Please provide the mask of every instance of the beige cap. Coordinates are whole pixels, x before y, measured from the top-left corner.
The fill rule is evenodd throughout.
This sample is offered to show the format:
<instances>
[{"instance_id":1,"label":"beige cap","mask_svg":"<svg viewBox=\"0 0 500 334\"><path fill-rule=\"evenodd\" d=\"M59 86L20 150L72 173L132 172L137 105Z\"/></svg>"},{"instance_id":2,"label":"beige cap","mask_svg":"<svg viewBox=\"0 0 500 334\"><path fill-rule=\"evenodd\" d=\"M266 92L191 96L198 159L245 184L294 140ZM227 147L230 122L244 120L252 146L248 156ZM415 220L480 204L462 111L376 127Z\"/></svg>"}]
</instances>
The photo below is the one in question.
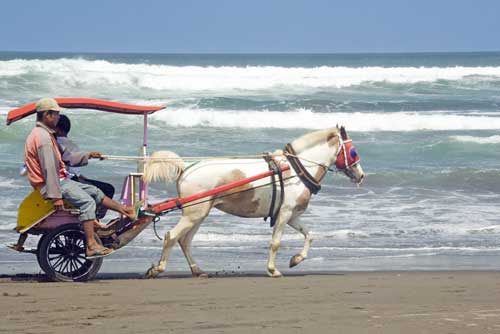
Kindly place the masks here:
<instances>
[{"instance_id":1,"label":"beige cap","mask_svg":"<svg viewBox=\"0 0 500 334\"><path fill-rule=\"evenodd\" d=\"M51 110L58 111L63 111L64 109L60 107L55 99L51 98L41 98L36 104L36 112L42 112Z\"/></svg>"}]
</instances>

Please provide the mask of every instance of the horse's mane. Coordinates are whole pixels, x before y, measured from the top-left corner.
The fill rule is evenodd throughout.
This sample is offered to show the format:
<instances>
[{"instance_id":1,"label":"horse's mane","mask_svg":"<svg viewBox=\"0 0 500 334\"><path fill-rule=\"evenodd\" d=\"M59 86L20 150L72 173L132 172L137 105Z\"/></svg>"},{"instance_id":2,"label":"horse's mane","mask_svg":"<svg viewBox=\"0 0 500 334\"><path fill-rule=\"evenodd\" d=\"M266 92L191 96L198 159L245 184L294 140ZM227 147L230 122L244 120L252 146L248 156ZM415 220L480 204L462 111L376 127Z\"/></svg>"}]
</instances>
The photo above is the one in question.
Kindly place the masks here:
<instances>
[{"instance_id":1,"label":"horse's mane","mask_svg":"<svg viewBox=\"0 0 500 334\"><path fill-rule=\"evenodd\" d=\"M327 141L329 136L335 135L339 135L340 129L336 127L334 128L319 130L314 132L308 133L296 139L291 143L295 151L299 153L306 149L317 145L323 143Z\"/></svg>"}]
</instances>

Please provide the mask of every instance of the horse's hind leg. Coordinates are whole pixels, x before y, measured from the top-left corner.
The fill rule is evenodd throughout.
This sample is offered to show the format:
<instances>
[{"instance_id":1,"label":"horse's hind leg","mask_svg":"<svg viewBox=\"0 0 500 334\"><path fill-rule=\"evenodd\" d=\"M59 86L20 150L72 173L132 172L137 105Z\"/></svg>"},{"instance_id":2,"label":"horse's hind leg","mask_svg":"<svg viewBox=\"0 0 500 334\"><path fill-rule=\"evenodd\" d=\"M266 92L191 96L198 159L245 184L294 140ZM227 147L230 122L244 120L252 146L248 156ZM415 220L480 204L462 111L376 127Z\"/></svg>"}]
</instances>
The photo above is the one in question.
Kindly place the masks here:
<instances>
[{"instance_id":1,"label":"horse's hind leg","mask_svg":"<svg viewBox=\"0 0 500 334\"><path fill-rule=\"evenodd\" d=\"M287 224L299 232L304 235L304 245L302 251L295 255L291 258L289 266L291 268L297 265L307 258L309 249L313 239L312 238L309 230L298 221L298 218L293 218Z\"/></svg>"},{"instance_id":2,"label":"horse's hind leg","mask_svg":"<svg viewBox=\"0 0 500 334\"><path fill-rule=\"evenodd\" d=\"M198 230L201 224L201 221L193 227L186 235L179 239L179 244L185 256L188 263L193 276L196 277L208 277L208 275L202 270L200 268L197 264L192 257L191 252L191 243L194 236Z\"/></svg>"},{"instance_id":3,"label":"horse's hind leg","mask_svg":"<svg viewBox=\"0 0 500 334\"><path fill-rule=\"evenodd\" d=\"M195 226L200 224L203 219L207 216L212 204L207 202L196 206L197 211L190 208L183 210L183 214L180 220L174 228L166 233L164 237L164 242L162 254L158 265L154 265L146 272L146 277L151 278L156 277L159 273L164 272L167 264L168 257L173 246Z\"/></svg>"}]
</instances>

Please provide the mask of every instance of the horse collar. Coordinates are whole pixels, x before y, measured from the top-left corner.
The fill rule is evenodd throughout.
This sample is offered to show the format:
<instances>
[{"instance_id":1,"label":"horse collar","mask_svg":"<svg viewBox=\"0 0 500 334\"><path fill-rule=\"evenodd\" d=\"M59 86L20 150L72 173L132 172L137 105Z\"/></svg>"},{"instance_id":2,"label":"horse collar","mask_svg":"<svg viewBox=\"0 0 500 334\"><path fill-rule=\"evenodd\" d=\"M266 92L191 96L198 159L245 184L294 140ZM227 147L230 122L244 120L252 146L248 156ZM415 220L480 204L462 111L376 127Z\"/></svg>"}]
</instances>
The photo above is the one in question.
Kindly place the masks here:
<instances>
[{"instance_id":1,"label":"horse collar","mask_svg":"<svg viewBox=\"0 0 500 334\"><path fill-rule=\"evenodd\" d=\"M300 159L296 157L296 153L291 144L289 142L285 147L284 151L290 153L286 155L286 159L287 158L290 164L299 178L312 194L317 194L321 188L321 186L317 180L311 175L303 165L300 160Z\"/></svg>"}]
</instances>

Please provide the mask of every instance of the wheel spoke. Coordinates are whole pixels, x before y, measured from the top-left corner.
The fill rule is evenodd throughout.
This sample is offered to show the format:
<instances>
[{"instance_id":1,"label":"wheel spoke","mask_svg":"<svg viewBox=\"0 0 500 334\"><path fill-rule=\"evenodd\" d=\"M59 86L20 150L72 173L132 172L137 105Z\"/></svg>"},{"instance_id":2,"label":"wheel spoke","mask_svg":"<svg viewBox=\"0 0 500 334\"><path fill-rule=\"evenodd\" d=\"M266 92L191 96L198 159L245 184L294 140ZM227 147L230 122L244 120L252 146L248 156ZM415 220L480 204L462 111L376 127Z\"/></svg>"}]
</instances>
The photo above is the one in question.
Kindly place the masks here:
<instances>
[{"instance_id":1,"label":"wheel spoke","mask_svg":"<svg viewBox=\"0 0 500 334\"><path fill-rule=\"evenodd\" d=\"M70 273L72 274L76 272L78 268L75 264L73 259L70 259Z\"/></svg>"},{"instance_id":2,"label":"wheel spoke","mask_svg":"<svg viewBox=\"0 0 500 334\"><path fill-rule=\"evenodd\" d=\"M75 247L75 251L77 254L81 254L85 253L85 247L79 246L77 246Z\"/></svg>"},{"instance_id":3,"label":"wheel spoke","mask_svg":"<svg viewBox=\"0 0 500 334\"><path fill-rule=\"evenodd\" d=\"M69 239L71 251L75 252L78 248L77 244L78 238L73 234L72 234Z\"/></svg>"},{"instance_id":4,"label":"wheel spoke","mask_svg":"<svg viewBox=\"0 0 500 334\"><path fill-rule=\"evenodd\" d=\"M64 254L58 254L55 256L51 257L50 254L50 252L48 258L50 261L51 261L55 260L64 256Z\"/></svg>"},{"instance_id":5,"label":"wheel spoke","mask_svg":"<svg viewBox=\"0 0 500 334\"><path fill-rule=\"evenodd\" d=\"M65 247L64 243L60 240L61 236L56 236L58 237L54 239L55 244L56 248L59 248L64 249Z\"/></svg>"},{"instance_id":6,"label":"wheel spoke","mask_svg":"<svg viewBox=\"0 0 500 334\"><path fill-rule=\"evenodd\" d=\"M82 257L78 256L74 258L74 261L80 265L81 268L83 266L85 262L80 260L81 258Z\"/></svg>"},{"instance_id":7,"label":"wheel spoke","mask_svg":"<svg viewBox=\"0 0 500 334\"><path fill-rule=\"evenodd\" d=\"M65 263L60 272L62 273L66 273L70 262L69 261L65 256L65 260L64 264Z\"/></svg>"},{"instance_id":8,"label":"wheel spoke","mask_svg":"<svg viewBox=\"0 0 500 334\"><path fill-rule=\"evenodd\" d=\"M55 264L52 265L52 268L57 271L57 267L58 269L63 263L64 265L64 259L66 258L62 257L58 259Z\"/></svg>"},{"instance_id":9,"label":"wheel spoke","mask_svg":"<svg viewBox=\"0 0 500 334\"><path fill-rule=\"evenodd\" d=\"M48 250L48 254L63 255L66 253L63 250L54 248L49 248Z\"/></svg>"},{"instance_id":10,"label":"wheel spoke","mask_svg":"<svg viewBox=\"0 0 500 334\"><path fill-rule=\"evenodd\" d=\"M86 261L87 261L87 258L83 255L78 254L77 258L78 256L78 258L83 260Z\"/></svg>"},{"instance_id":11,"label":"wheel spoke","mask_svg":"<svg viewBox=\"0 0 500 334\"><path fill-rule=\"evenodd\" d=\"M70 244L68 237L66 234L63 234L62 237L64 241L63 244L65 245L66 249Z\"/></svg>"}]
</instances>

